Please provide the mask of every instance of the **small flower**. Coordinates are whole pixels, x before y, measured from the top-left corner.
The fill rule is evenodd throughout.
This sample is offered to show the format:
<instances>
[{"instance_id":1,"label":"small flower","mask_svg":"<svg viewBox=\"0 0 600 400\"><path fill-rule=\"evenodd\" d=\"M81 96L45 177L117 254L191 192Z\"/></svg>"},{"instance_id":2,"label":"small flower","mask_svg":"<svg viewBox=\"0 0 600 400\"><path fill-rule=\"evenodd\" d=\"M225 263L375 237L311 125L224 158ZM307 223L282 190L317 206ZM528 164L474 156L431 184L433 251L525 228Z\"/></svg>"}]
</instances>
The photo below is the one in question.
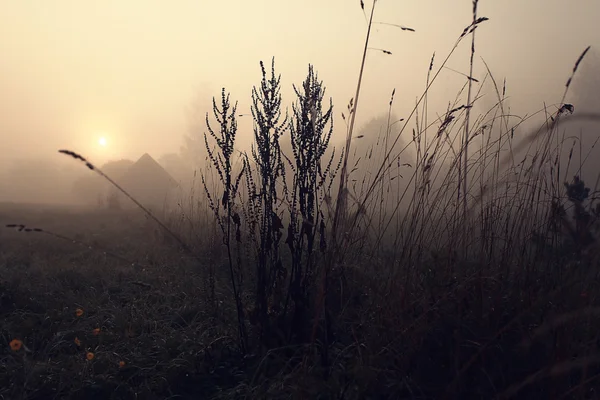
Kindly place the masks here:
<instances>
[{"instance_id":1,"label":"small flower","mask_svg":"<svg viewBox=\"0 0 600 400\"><path fill-rule=\"evenodd\" d=\"M84 312L81 308L77 308L75 311L75 315L78 317L81 317L84 313Z\"/></svg>"},{"instance_id":2,"label":"small flower","mask_svg":"<svg viewBox=\"0 0 600 400\"><path fill-rule=\"evenodd\" d=\"M9 343L11 350L16 352L20 350L22 348L23 344L24 343L20 340L18 339L14 339Z\"/></svg>"},{"instance_id":3,"label":"small flower","mask_svg":"<svg viewBox=\"0 0 600 400\"><path fill-rule=\"evenodd\" d=\"M118 365L119 365L119 368L123 368L125 366L125 362L124 361L120 361Z\"/></svg>"},{"instance_id":4,"label":"small flower","mask_svg":"<svg viewBox=\"0 0 600 400\"><path fill-rule=\"evenodd\" d=\"M81 346L81 342L77 337L74 339L74 343L79 347Z\"/></svg>"},{"instance_id":5,"label":"small flower","mask_svg":"<svg viewBox=\"0 0 600 400\"><path fill-rule=\"evenodd\" d=\"M93 329L92 333L94 336L98 336L100 333L100 328L96 328L94 329Z\"/></svg>"},{"instance_id":6,"label":"small flower","mask_svg":"<svg viewBox=\"0 0 600 400\"><path fill-rule=\"evenodd\" d=\"M90 352L87 352L86 357L87 360L89 361L93 360L95 356L94 353Z\"/></svg>"}]
</instances>

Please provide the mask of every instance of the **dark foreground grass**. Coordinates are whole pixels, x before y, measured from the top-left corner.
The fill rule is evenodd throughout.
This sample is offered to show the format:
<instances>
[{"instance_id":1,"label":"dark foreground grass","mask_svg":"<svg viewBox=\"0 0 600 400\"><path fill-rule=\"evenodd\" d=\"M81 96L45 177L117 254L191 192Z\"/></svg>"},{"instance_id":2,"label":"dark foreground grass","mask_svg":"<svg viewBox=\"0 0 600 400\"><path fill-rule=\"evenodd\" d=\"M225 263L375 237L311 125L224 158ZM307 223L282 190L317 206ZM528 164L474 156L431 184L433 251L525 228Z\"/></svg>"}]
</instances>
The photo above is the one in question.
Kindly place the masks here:
<instances>
[{"instance_id":1,"label":"dark foreground grass","mask_svg":"<svg viewBox=\"0 0 600 400\"><path fill-rule=\"evenodd\" d=\"M123 224L119 215L114 216L62 212L50 209L43 214L47 229L69 226L73 234L79 234L82 241L89 241L84 231L96 232L94 240L103 245L128 249L128 257L144 261L145 265L129 265L78 245L40 234L17 232L3 232L0 281L0 324L1 328L0 373L0 396L7 399L88 398L135 398L162 399L177 395L186 398L211 398L218 394L221 388L232 388L245 379L241 359L228 352L233 342L226 320L220 320L214 312L203 307L202 283L196 266L180 257L176 264L177 252L167 247L159 248L154 239L142 236L142 226L133 223ZM35 221L28 209L23 209L23 215L15 214L13 209L12 216ZM228 313L225 304L219 311L220 316Z\"/></svg>"},{"instance_id":2,"label":"dark foreground grass","mask_svg":"<svg viewBox=\"0 0 600 400\"><path fill-rule=\"evenodd\" d=\"M220 256L206 257L206 266L152 237L143 236L144 219L134 215L123 225L121 213L47 211L37 216L24 207L20 215L11 209L12 218L28 219L33 227L42 216L48 230L59 227L87 242L94 235L97 246L117 246L123 255L143 262L132 265L62 239L33 232L3 231L0 265L0 397L8 399L71 399L328 398L469 398L596 398L595 386L600 375L598 279L579 262L566 265L563 279L557 272L535 271L505 279L500 274L481 275L481 265L458 264L450 257L435 255L426 262L434 268L410 283L391 284L385 272L390 259L374 258L369 269L348 268L344 277L335 280L347 294L332 286L330 307L339 315L332 330L330 374L325 380L320 362L306 362L306 345L274 346L264 355L239 354L235 303L228 287L227 260ZM217 309L207 306L206 267L210 263L217 263Z\"/></svg>"}]
</instances>

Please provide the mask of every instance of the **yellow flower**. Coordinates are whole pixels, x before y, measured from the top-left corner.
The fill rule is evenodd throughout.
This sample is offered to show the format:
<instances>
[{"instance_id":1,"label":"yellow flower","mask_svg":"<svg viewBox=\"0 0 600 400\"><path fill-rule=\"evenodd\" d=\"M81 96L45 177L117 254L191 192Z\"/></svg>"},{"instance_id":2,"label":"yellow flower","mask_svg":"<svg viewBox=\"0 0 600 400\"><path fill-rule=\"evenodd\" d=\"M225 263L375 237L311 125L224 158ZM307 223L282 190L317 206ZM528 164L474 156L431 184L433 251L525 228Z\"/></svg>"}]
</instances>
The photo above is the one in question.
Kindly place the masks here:
<instances>
[{"instance_id":1,"label":"yellow flower","mask_svg":"<svg viewBox=\"0 0 600 400\"><path fill-rule=\"evenodd\" d=\"M75 315L78 317L81 317L84 313L84 312L81 308L77 308L75 311Z\"/></svg>"},{"instance_id":2,"label":"yellow flower","mask_svg":"<svg viewBox=\"0 0 600 400\"><path fill-rule=\"evenodd\" d=\"M125 366L125 362L124 361L120 361L118 365L119 365L119 368L123 368Z\"/></svg>"},{"instance_id":3,"label":"yellow flower","mask_svg":"<svg viewBox=\"0 0 600 400\"><path fill-rule=\"evenodd\" d=\"M94 359L94 353L90 352L87 352L86 357L87 360L90 361Z\"/></svg>"},{"instance_id":4,"label":"yellow flower","mask_svg":"<svg viewBox=\"0 0 600 400\"><path fill-rule=\"evenodd\" d=\"M95 328L94 330L93 328L92 334L95 336L99 335L100 331L100 328Z\"/></svg>"},{"instance_id":5,"label":"yellow flower","mask_svg":"<svg viewBox=\"0 0 600 400\"><path fill-rule=\"evenodd\" d=\"M74 343L79 347L81 346L81 342L77 337L74 339Z\"/></svg>"},{"instance_id":6,"label":"yellow flower","mask_svg":"<svg viewBox=\"0 0 600 400\"><path fill-rule=\"evenodd\" d=\"M23 344L24 343L20 340L18 339L14 339L9 343L11 350L16 352L20 350L22 348Z\"/></svg>"}]
</instances>

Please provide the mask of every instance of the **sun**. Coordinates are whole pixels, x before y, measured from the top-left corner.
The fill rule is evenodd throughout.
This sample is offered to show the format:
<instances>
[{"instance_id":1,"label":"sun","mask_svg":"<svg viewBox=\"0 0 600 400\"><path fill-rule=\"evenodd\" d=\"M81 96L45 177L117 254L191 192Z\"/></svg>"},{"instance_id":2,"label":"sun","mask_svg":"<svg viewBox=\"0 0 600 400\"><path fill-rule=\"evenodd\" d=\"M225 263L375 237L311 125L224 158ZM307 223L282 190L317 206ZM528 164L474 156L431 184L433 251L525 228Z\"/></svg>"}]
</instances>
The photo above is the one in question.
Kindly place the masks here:
<instances>
[{"instance_id":1,"label":"sun","mask_svg":"<svg viewBox=\"0 0 600 400\"><path fill-rule=\"evenodd\" d=\"M107 141L105 137L100 137L98 141L98 144L103 147L106 147L107 145Z\"/></svg>"}]
</instances>

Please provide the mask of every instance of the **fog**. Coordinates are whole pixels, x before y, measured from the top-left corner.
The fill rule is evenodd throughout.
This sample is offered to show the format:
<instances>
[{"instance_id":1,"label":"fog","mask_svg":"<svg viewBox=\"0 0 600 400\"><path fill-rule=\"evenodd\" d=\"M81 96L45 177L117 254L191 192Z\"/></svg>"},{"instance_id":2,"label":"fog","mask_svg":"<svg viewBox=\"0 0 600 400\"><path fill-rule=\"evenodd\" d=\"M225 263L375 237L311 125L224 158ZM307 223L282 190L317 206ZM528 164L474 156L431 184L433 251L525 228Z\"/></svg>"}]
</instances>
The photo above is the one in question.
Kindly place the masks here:
<instances>
[{"instance_id":1,"label":"fog","mask_svg":"<svg viewBox=\"0 0 600 400\"><path fill-rule=\"evenodd\" d=\"M277 1L273 0L205 2L186 0L171 3L155 0L85 2L61 0L49 2L22 0L0 2L0 201L71 202L68 188L78 179L91 173L73 160L56 153L61 147L76 151L98 165L121 160L137 161L146 152L162 163L178 163L173 157L186 144L185 136L200 137L206 130L202 122L214 96L218 97L223 86L238 103L238 114L249 114L251 89L260 81L259 61L275 60L276 71L282 75L284 105L290 106L295 99L292 84L300 85L311 63L327 87L326 97L333 97L336 147L342 143L346 128L340 116L355 93L371 1L362 10L359 1L333 0ZM593 48L576 77L568 100L589 110L600 110L598 73L600 40L600 1L580 0L572 5L559 0L481 0L478 15L490 18L477 29L474 77L481 79L486 73L484 59L500 85L506 78L511 113L522 115L559 102L576 59L589 44ZM460 33L471 21L471 1L430 0L426 2L379 0L374 21L411 27L415 33L384 24L374 25L357 116L357 128L388 112L391 90L396 90L393 112L398 118L407 117L426 84L427 69L434 51L438 65L452 48ZM443 115L469 73L470 40L463 41L427 97L431 116ZM238 148L247 149L252 137L252 118L244 115L239 120ZM489 83L474 110L480 114L497 102Z\"/></svg>"}]
</instances>

